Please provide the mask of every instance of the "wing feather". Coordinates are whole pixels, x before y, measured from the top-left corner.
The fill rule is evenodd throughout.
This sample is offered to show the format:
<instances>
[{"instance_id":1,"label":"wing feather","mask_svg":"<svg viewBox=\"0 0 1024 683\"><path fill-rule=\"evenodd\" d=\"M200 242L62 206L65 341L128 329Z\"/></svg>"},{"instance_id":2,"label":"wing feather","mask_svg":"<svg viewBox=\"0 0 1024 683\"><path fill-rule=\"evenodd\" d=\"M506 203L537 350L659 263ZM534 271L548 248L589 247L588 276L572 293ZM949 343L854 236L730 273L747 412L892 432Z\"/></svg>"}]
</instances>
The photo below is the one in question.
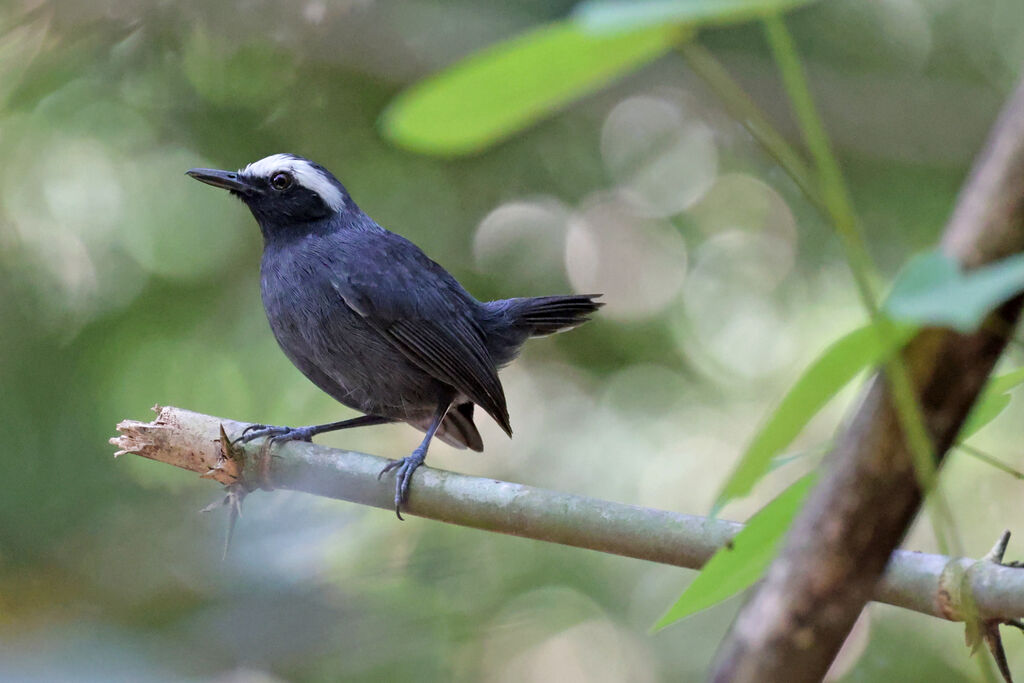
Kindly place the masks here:
<instances>
[{"instance_id":1,"label":"wing feather","mask_svg":"<svg viewBox=\"0 0 1024 683\"><path fill-rule=\"evenodd\" d=\"M424 255L414 244L392 233L383 233L377 245L378 252L355 263L340 263L331 284L350 308L360 314L370 326L424 372L453 387L482 408L510 435L511 431L505 398L495 365L486 346L486 337L473 314L479 305L447 271ZM370 263L379 264L377 269L367 268Z\"/></svg>"}]
</instances>

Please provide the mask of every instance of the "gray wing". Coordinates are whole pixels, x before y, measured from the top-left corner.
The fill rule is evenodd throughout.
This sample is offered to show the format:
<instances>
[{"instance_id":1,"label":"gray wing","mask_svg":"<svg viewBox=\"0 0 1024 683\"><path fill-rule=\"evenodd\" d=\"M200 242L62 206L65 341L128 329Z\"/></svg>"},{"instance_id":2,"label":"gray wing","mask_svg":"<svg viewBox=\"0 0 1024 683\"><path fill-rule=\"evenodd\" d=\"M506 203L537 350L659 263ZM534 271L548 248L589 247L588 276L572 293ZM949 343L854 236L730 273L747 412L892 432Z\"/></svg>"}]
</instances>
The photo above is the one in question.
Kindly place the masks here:
<instances>
[{"instance_id":1,"label":"gray wing","mask_svg":"<svg viewBox=\"0 0 1024 683\"><path fill-rule=\"evenodd\" d=\"M336 263L331 284L349 307L363 317L370 326L423 371L456 389L482 408L511 436L511 431L505 397L494 363L487 349L484 333L476 319L475 312L479 305L446 270L431 260L411 242L391 233L373 236L372 244L361 243L357 260L350 256Z\"/></svg>"}]
</instances>

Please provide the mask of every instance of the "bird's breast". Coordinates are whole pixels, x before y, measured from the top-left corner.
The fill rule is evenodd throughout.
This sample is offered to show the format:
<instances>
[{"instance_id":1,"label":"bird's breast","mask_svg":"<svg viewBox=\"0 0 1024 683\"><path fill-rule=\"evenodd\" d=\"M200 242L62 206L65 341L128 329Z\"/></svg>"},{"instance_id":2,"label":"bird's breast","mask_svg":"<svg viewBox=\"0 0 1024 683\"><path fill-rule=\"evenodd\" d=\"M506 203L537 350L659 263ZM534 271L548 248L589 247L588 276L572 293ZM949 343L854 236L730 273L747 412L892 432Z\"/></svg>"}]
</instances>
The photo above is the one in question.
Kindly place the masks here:
<instances>
[{"instance_id":1,"label":"bird's breast","mask_svg":"<svg viewBox=\"0 0 1024 683\"><path fill-rule=\"evenodd\" d=\"M279 345L295 366L320 388L344 404L364 412L402 418L429 415L436 405L438 382L408 360L400 351L345 302L331 282L345 275L337 263L329 263L318 253L295 249L287 253L265 252L261 267L261 292L269 324Z\"/></svg>"}]
</instances>

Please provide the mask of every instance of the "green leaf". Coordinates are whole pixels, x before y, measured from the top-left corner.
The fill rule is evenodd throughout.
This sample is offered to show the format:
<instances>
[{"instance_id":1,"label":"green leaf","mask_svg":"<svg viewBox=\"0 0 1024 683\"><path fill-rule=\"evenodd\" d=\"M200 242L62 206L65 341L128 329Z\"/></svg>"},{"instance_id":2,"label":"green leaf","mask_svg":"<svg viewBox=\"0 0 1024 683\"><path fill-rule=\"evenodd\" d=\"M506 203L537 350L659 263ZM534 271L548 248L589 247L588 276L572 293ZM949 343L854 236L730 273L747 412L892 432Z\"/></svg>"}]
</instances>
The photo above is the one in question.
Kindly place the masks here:
<instances>
[{"instance_id":1,"label":"green leaf","mask_svg":"<svg viewBox=\"0 0 1024 683\"><path fill-rule=\"evenodd\" d=\"M556 22L533 30L485 49L422 81L400 94L383 115L381 123L384 136L397 145L420 153L449 156L478 152L503 140L544 118L568 103L602 87L621 75L657 58L693 34L674 26L664 26L606 36L591 36L571 22Z\"/></svg>"},{"instance_id":2,"label":"green leaf","mask_svg":"<svg viewBox=\"0 0 1024 683\"><path fill-rule=\"evenodd\" d=\"M1023 367L989 379L983 391L983 395L988 393L999 394L1003 394L1012 390L1024 383L1024 367Z\"/></svg>"},{"instance_id":3,"label":"green leaf","mask_svg":"<svg viewBox=\"0 0 1024 683\"><path fill-rule=\"evenodd\" d=\"M964 441L972 436L992 421L1008 407L1012 398L1007 394L995 394L981 397L972 409L967 418L961 427L957 440Z\"/></svg>"},{"instance_id":4,"label":"green leaf","mask_svg":"<svg viewBox=\"0 0 1024 683\"><path fill-rule=\"evenodd\" d=\"M1001 414L1010 403L1011 398L1008 392L1024 382L1024 367L990 379L986 385L961 428L957 440L961 442L966 440Z\"/></svg>"},{"instance_id":5,"label":"green leaf","mask_svg":"<svg viewBox=\"0 0 1024 683\"><path fill-rule=\"evenodd\" d=\"M758 580L775 555L780 541L793 520L815 479L813 471L798 480L756 513L728 545L718 550L680 597L656 623L654 629L659 629L718 603L746 589Z\"/></svg>"},{"instance_id":6,"label":"green leaf","mask_svg":"<svg viewBox=\"0 0 1024 683\"><path fill-rule=\"evenodd\" d=\"M810 420L824 405L862 370L877 364L906 343L916 330L913 326L892 325L892 334L884 341L875 325L867 325L851 332L832 344L806 370L784 397L778 406L754 437L719 496L712 514L716 513L728 500L748 494L758 480L770 469L772 460L796 438Z\"/></svg>"},{"instance_id":7,"label":"green leaf","mask_svg":"<svg viewBox=\"0 0 1024 683\"><path fill-rule=\"evenodd\" d=\"M645 2L622 0L591 0L577 4L572 16L587 30L594 33L621 31L670 23L701 25L719 25L743 22L760 18L770 13L784 12L817 1L813 0L650 0Z\"/></svg>"},{"instance_id":8,"label":"green leaf","mask_svg":"<svg viewBox=\"0 0 1024 683\"><path fill-rule=\"evenodd\" d=\"M964 273L952 258L938 251L930 251L913 257L897 277L884 308L891 317L907 322L950 327L965 333L974 331L992 309L1024 289L1024 254L1012 256L998 262Z\"/></svg>"}]
</instances>

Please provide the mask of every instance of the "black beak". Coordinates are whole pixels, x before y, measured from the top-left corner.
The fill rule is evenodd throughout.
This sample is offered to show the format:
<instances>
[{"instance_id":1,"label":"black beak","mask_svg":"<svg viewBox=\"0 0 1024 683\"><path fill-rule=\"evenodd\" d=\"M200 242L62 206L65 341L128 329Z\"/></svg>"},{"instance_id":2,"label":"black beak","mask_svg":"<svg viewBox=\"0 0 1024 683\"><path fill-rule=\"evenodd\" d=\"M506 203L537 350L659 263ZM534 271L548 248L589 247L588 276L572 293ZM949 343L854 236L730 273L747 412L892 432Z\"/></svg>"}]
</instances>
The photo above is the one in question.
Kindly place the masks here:
<instances>
[{"instance_id":1,"label":"black beak","mask_svg":"<svg viewBox=\"0 0 1024 683\"><path fill-rule=\"evenodd\" d=\"M249 183L236 172L202 168L195 168L187 171L187 175L209 185L220 188L243 194L251 194L257 192L257 188Z\"/></svg>"}]
</instances>

